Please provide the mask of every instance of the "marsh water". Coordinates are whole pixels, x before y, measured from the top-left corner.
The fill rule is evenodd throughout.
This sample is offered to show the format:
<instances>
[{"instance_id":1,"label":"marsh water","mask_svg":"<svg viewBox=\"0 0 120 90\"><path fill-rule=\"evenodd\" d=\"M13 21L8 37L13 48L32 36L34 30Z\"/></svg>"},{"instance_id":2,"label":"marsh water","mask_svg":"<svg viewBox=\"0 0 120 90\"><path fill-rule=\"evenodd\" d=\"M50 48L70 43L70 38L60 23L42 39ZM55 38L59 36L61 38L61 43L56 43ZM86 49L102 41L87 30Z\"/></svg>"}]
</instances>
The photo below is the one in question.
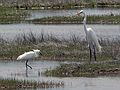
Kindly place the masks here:
<instances>
[{"instance_id":1,"label":"marsh water","mask_svg":"<svg viewBox=\"0 0 120 90\"><path fill-rule=\"evenodd\" d=\"M66 86L58 88L54 88L36 89L39 90L119 90L120 86L120 77L94 77L90 78L84 77L66 77L62 78L58 77L52 77L52 75L48 77L45 76L40 73L46 70L46 69L50 69L54 68L60 64L61 63L65 63L67 62L52 61L48 61L40 60L42 61L37 61L33 60L35 61L30 61L29 63L33 68L34 69L29 69L28 73L28 77L25 76L25 64L22 60L22 62L16 61L0 61L0 78L11 78L31 80L40 81L52 81L57 82L62 81L66 84L64 85ZM35 90L33 89L25 89L26 90ZM21 89L21 90L25 90L23 89ZM72 63L71 61L70 63ZM39 73L41 74L38 74Z\"/></svg>"},{"instance_id":2,"label":"marsh water","mask_svg":"<svg viewBox=\"0 0 120 90\"><path fill-rule=\"evenodd\" d=\"M45 34L51 34L59 38L67 38L67 39L71 37L73 35L75 35L83 39L85 38L85 36L84 29L82 24L67 24L63 25L65 24L55 25L47 25L31 24L3 24L1 25L0 26L0 33L1 37L6 38L13 39L20 34L24 34L23 33L27 34L31 32L35 34L37 37L37 35L39 36L41 32ZM120 25L104 25L100 24L102 25L98 24L90 24L86 26L89 27L93 28L93 29L100 38L115 38L119 36L120 36Z\"/></svg>"},{"instance_id":3,"label":"marsh water","mask_svg":"<svg viewBox=\"0 0 120 90\"><path fill-rule=\"evenodd\" d=\"M30 15L30 17L26 19L28 19L43 18L44 17L59 16L72 16L76 14L76 12L80 11L82 9L86 12L87 15L110 15L111 13L115 15L120 15L120 8L82 8L81 9L67 10L29 10L28 12Z\"/></svg>"}]
</instances>

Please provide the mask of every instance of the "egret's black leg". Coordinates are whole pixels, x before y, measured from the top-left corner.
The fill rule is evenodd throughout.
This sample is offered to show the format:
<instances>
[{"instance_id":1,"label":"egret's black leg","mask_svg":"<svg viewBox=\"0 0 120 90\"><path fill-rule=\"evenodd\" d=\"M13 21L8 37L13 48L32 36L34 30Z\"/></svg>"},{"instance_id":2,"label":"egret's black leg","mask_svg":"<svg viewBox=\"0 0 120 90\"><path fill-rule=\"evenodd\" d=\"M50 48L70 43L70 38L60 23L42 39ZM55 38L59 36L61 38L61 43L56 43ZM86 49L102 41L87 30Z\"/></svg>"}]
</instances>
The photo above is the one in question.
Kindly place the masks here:
<instances>
[{"instance_id":1,"label":"egret's black leg","mask_svg":"<svg viewBox=\"0 0 120 90\"><path fill-rule=\"evenodd\" d=\"M92 58L92 51L90 46L89 45L90 57L90 62Z\"/></svg>"},{"instance_id":2,"label":"egret's black leg","mask_svg":"<svg viewBox=\"0 0 120 90\"><path fill-rule=\"evenodd\" d=\"M26 77L28 77L28 66L27 68L28 59L26 62Z\"/></svg>"},{"instance_id":3,"label":"egret's black leg","mask_svg":"<svg viewBox=\"0 0 120 90\"><path fill-rule=\"evenodd\" d=\"M31 66L27 64L27 66L31 68L32 70L32 67Z\"/></svg>"},{"instance_id":4,"label":"egret's black leg","mask_svg":"<svg viewBox=\"0 0 120 90\"><path fill-rule=\"evenodd\" d=\"M26 68L26 77L28 77L28 70Z\"/></svg>"},{"instance_id":5,"label":"egret's black leg","mask_svg":"<svg viewBox=\"0 0 120 90\"><path fill-rule=\"evenodd\" d=\"M96 49L94 45L93 44L94 54L94 58L96 62Z\"/></svg>"},{"instance_id":6,"label":"egret's black leg","mask_svg":"<svg viewBox=\"0 0 120 90\"><path fill-rule=\"evenodd\" d=\"M26 60L26 77L28 77L28 68L29 66L32 70L32 68L29 64L28 66L28 60Z\"/></svg>"},{"instance_id":7,"label":"egret's black leg","mask_svg":"<svg viewBox=\"0 0 120 90\"><path fill-rule=\"evenodd\" d=\"M28 59L26 62L26 68L27 70L27 66L31 68L31 69L33 68L29 65L28 64Z\"/></svg>"},{"instance_id":8,"label":"egret's black leg","mask_svg":"<svg viewBox=\"0 0 120 90\"><path fill-rule=\"evenodd\" d=\"M27 66L28 61L27 59L26 64L26 71L28 70L28 66L27 68L28 64Z\"/></svg>"}]
</instances>

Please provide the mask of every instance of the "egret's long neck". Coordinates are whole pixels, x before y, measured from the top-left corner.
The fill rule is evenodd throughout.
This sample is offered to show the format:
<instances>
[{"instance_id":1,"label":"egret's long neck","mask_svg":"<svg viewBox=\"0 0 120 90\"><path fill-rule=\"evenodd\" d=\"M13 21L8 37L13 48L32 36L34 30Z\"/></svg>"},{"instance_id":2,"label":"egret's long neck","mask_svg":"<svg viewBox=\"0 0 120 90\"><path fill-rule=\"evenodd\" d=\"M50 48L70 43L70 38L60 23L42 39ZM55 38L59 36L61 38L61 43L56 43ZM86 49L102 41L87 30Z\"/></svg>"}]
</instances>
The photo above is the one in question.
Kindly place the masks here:
<instances>
[{"instance_id":1,"label":"egret's long neck","mask_svg":"<svg viewBox=\"0 0 120 90\"><path fill-rule=\"evenodd\" d=\"M35 52L35 57L39 57L39 53Z\"/></svg>"},{"instance_id":2,"label":"egret's long neck","mask_svg":"<svg viewBox=\"0 0 120 90\"><path fill-rule=\"evenodd\" d=\"M84 30L87 36L87 32L86 21L86 14L84 13L83 12L84 16L83 24L84 26Z\"/></svg>"}]
</instances>

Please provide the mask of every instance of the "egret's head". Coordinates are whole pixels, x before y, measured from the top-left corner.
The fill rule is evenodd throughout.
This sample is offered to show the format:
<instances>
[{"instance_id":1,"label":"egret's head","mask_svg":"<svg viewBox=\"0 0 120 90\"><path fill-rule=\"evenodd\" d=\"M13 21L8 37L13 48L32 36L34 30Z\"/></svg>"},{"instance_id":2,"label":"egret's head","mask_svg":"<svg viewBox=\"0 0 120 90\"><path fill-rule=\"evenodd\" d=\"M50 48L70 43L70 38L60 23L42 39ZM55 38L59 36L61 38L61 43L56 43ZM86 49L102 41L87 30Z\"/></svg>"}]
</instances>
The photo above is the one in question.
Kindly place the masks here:
<instances>
[{"instance_id":1,"label":"egret's head","mask_svg":"<svg viewBox=\"0 0 120 90\"><path fill-rule=\"evenodd\" d=\"M80 16L80 14L84 13L83 9L82 11L81 9L80 11L75 14L79 16Z\"/></svg>"},{"instance_id":2,"label":"egret's head","mask_svg":"<svg viewBox=\"0 0 120 90\"><path fill-rule=\"evenodd\" d=\"M41 51L37 49L33 49L33 51L39 55L42 55Z\"/></svg>"}]
</instances>

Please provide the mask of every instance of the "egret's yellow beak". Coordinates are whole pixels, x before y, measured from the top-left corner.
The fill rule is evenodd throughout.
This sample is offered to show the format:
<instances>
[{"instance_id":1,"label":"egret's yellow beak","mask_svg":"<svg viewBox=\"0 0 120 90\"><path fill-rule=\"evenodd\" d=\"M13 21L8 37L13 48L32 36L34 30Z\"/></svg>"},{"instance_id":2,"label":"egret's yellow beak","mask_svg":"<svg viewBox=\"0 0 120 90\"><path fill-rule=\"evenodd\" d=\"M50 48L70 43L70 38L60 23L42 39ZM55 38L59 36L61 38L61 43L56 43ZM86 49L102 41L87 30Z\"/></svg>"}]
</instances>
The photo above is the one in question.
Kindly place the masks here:
<instances>
[{"instance_id":1,"label":"egret's yellow beak","mask_svg":"<svg viewBox=\"0 0 120 90\"><path fill-rule=\"evenodd\" d=\"M80 16L80 12L77 12L76 15L79 16Z\"/></svg>"},{"instance_id":2,"label":"egret's yellow beak","mask_svg":"<svg viewBox=\"0 0 120 90\"><path fill-rule=\"evenodd\" d=\"M83 10L81 10L75 14L78 16L80 16L81 13L83 13Z\"/></svg>"}]
</instances>

